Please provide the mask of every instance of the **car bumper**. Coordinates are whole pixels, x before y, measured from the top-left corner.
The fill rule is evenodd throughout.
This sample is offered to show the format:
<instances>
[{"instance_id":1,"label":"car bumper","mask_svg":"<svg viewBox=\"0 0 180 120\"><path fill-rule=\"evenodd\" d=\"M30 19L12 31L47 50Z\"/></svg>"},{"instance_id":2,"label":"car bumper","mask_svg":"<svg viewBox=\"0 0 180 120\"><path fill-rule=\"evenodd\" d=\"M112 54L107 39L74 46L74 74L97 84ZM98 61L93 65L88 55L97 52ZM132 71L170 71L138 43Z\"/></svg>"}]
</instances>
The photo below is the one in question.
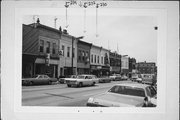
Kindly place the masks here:
<instances>
[{"instance_id":1,"label":"car bumper","mask_svg":"<svg viewBox=\"0 0 180 120\"><path fill-rule=\"evenodd\" d=\"M93 103L88 103L85 105L92 107L108 107L106 106Z\"/></svg>"}]
</instances>

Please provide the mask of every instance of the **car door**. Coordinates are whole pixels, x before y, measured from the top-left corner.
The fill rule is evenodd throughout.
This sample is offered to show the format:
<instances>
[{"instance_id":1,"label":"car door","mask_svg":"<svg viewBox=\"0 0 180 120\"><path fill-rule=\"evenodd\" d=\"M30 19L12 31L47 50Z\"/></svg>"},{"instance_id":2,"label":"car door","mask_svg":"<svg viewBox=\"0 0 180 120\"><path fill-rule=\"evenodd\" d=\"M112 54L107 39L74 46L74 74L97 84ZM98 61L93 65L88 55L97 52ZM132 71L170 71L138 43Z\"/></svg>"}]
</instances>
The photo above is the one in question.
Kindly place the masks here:
<instances>
[{"instance_id":1,"label":"car door","mask_svg":"<svg viewBox=\"0 0 180 120\"><path fill-rule=\"evenodd\" d=\"M86 76L87 79L85 79L85 85L90 85L92 82L92 77L90 76Z\"/></svg>"},{"instance_id":2,"label":"car door","mask_svg":"<svg viewBox=\"0 0 180 120\"><path fill-rule=\"evenodd\" d=\"M44 75L39 75L36 79L35 83L36 82L35 84L42 84L42 81L44 77L42 76Z\"/></svg>"},{"instance_id":3,"label":"car door","mask_svg":"<svg viewBox=\"0 0 180 120\"><path fill-rule=\"evenodd\" d=\"M50 80L50 78L46 75L44 75L43 83L46 84L48 84Z\"/></svg>"}]
</instances>

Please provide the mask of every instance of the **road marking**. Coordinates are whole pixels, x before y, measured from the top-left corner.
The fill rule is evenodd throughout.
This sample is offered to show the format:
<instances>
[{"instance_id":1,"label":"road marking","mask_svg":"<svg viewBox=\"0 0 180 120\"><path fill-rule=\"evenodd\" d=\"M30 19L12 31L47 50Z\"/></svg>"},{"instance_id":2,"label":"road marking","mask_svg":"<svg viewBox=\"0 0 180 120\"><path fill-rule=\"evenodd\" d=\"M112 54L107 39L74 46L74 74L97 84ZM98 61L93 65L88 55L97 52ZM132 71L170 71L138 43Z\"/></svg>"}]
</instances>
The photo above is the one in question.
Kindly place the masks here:
<instances>
[{"instance_id":1,"label":"road marking","mask_svg":"<svg viewBox=\"0 0 180 120\"><path fill-rule=\"evenodd\" d=\"M99 92L97 93L93 93L82 95L85 96L91 96L103 93L104 92Z\"/></svg>"}]
</instances>

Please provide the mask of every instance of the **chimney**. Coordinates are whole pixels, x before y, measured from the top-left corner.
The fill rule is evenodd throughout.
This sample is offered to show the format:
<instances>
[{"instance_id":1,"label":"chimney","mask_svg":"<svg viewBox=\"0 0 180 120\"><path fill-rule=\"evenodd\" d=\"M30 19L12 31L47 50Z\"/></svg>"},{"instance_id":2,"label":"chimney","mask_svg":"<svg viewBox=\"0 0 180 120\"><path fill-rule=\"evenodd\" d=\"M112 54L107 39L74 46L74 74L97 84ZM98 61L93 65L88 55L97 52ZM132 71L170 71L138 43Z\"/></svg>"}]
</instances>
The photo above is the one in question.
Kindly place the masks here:
<instances>
[{"instance_id":1,"label":"chimney","mask_svg":"<svg viewBox=\"0 0 180 120\"><path fill-rule=\"evenodd\" d=\"M34 24L35 29L40 23L40 21L38 17L37 19L37 23Z\"/></svg>"},{"instance_id":2,"label":"chimney","mask_svg":"<svg viewBox=\"0 0 180 120\"><path fill-rule=\"evenodd\" d=\"M68 34L66 29L63 29L63 33L66 34Z\"/></svg>"},{"instance_id":3,"label":"chimney","mask_svg":"<svg viewBox=\"0 0 180 120\"><path fill-rule=\"evenodd\" d=\"M62 34L62 29L60 25L59 30L60 34Z\"/></svg>"}]
</instances>

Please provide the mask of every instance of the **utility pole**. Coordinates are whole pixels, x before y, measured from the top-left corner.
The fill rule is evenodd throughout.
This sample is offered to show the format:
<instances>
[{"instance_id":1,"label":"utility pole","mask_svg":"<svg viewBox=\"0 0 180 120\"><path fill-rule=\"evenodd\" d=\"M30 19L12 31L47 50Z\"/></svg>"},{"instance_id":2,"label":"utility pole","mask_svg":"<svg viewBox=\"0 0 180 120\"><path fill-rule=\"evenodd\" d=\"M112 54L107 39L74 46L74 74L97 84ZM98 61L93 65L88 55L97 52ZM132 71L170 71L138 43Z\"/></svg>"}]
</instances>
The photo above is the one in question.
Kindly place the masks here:
<instances>
[{"instance_id":1,"label":"utility pole","mask_svg":"<svg viewBox=\"0 0 180 120\"><path fill-rule=\"evenodd\" d=\"M59 60L59 69L58 67L60 74L61 77L61 66L60 61L61 63L60 58L62 53L60 51L60 42L62 34L62 30L60 25L59 29L60 35L60 39L58 41L58 48Z\"/></svg>"}]
</instances>

